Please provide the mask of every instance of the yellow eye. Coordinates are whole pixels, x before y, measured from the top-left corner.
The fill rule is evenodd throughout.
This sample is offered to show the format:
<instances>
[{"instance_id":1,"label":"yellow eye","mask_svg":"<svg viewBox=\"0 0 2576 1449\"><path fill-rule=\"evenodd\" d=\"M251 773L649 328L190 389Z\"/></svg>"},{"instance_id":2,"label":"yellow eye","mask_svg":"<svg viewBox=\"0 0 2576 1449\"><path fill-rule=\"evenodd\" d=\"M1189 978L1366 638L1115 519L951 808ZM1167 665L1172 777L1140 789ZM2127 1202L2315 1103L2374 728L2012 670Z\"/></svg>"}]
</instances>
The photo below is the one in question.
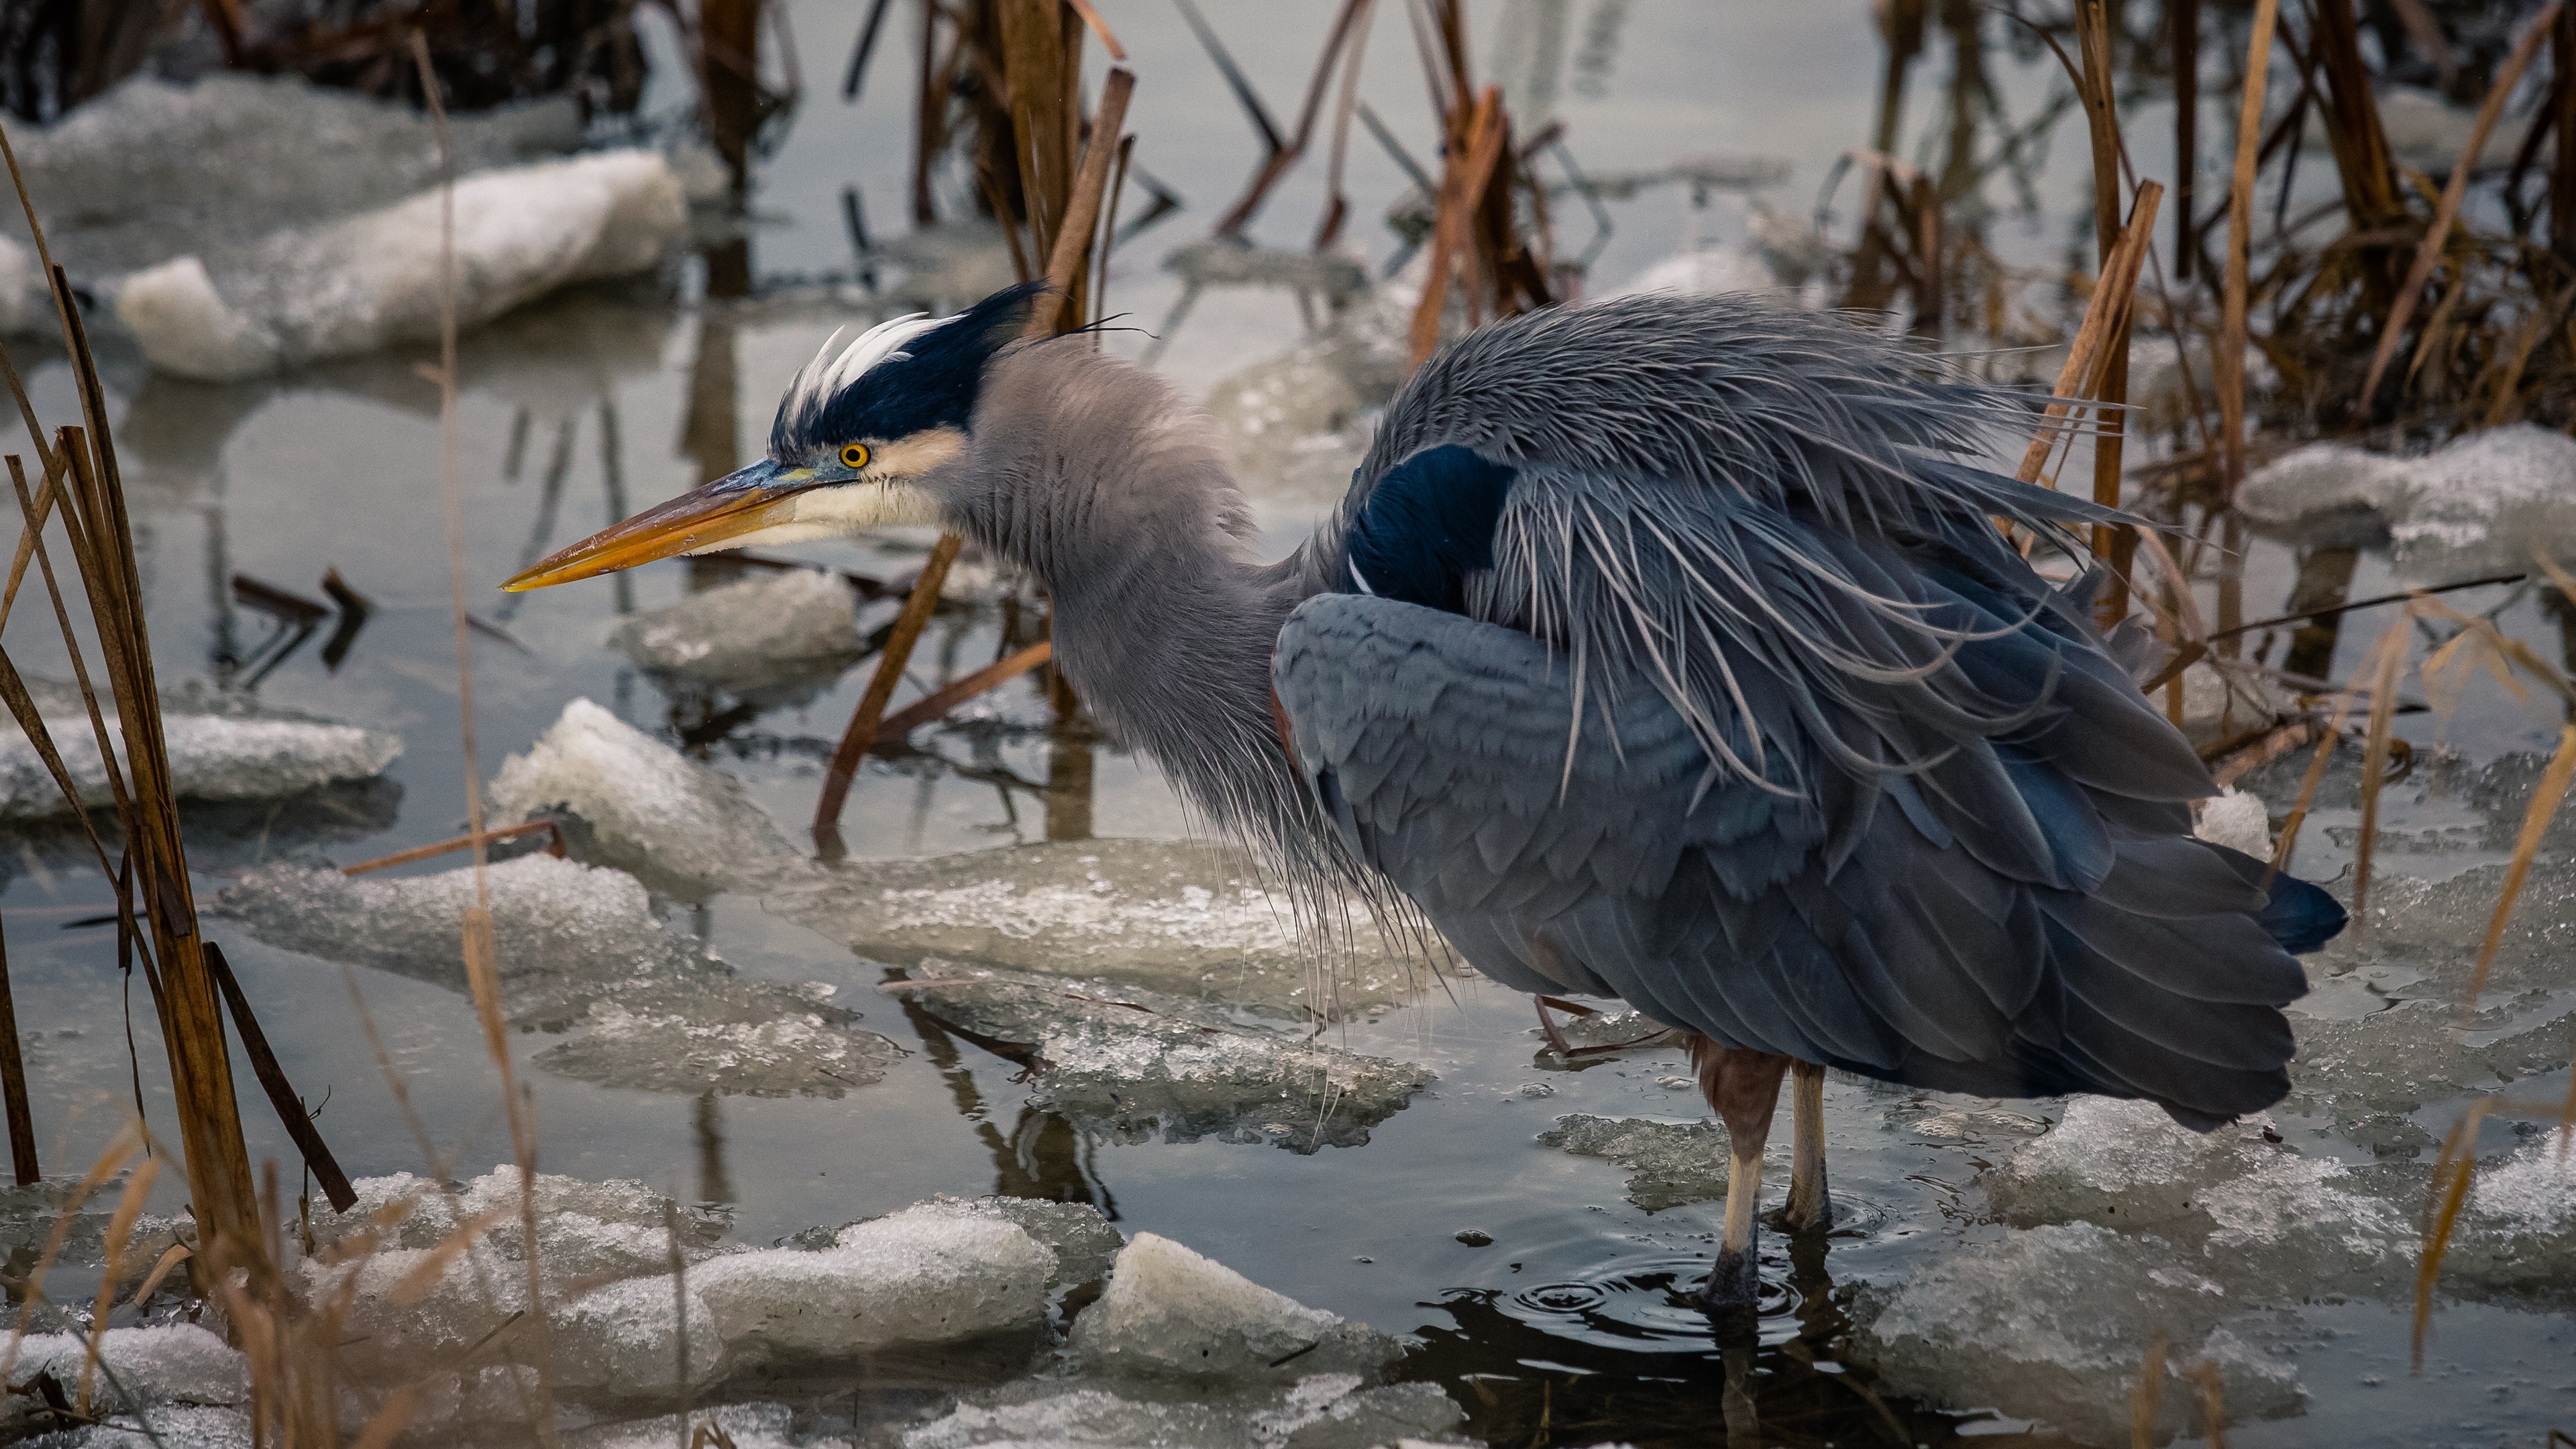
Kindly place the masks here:
<instances>
[{"instance_id":1,"label":"yellow eye","mask_svg":"<svg viewBox=\"0 0 2576 1449\"><path fill-rule=\"evenodd\" d=\"M865 446L857 444L846 445L840 452L839 459L843 466L853 470L861 469L866 465L870 457L870 452Z\"/></svg>"}]
</instances>

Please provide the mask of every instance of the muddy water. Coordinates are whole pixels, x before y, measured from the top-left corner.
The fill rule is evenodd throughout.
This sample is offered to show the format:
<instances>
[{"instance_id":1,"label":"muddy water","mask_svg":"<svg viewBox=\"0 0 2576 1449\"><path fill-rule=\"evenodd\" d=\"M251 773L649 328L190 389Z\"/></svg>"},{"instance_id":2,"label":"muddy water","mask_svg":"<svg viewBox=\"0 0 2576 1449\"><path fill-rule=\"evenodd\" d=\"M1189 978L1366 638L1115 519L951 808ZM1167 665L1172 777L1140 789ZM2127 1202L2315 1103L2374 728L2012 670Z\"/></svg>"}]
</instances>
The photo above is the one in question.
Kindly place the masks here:
<instances>
[{"instance_id":1,"label":"muddy water","mask_svg":"<svg viewBox=\"0 0 2576 1449\"><path fill-rule=\"evenodd\" d=\"M1430 1067L1438 1082L1355 1146L1304 1154L1224 1141L1118 1143L1031 1106L1022 1063L965 1041L881 986L891 969L769 913L755 891L661 908L747 976L821 986L906 1052L880 1082L833 1096L727 1097L591 1086L536 1067L546 1035L518 1038L551 1172L638 1179L683 1199L729 1203L745 1242L885 1212L941 1191L1089 1200L1127 1229L1163 1232L1303 1301L1422 1340L1404 1373L1441 1382L1495 1444L1706 1443L1731 1427L1797 1442L1910 1443L2028 1435L2020 1420L1881 1391L1846 1351L1858 1284L1890 1285L2008 1231L1989 1219L1979 1177L2062 1105L1965 1103L1837 1080L1827 1094L1839 1227L1827 1246L1768 1236L1759 1322L1715 1325L1687 1303L1717 1225L1708 1184L1641 1192L1621 1165L1540 1142L1569 1114L1693 1124L1703 1116L1673 1051L1634 1051L1579 1071L1552 1069L1525 998L1468 980L1330 1034L1333 1044ZM403 735L390 789L334 809L236 823L200 845L203 896L263 859L371 857L456 834L463 812L434 395L397 356L228 389L151 379L106 339L161 673ZM484 622L475 660L484 777L580 696L728 771L798 840L829 748L865 681L865 669L789 679L750 693L690 688L643 673L603 642L622 616L676 601L727 571L677 562L517 600L487 587L547 549L757 455L778 383L835 327L879 314L853 289L800 284L758 301L706 300L708 268L694 263L664 284L558 300L466 340L462 426L468 570ZM1514 17L1565 19L1557 112L1589 169L1642 171L1706 152L1776 155L1791 169L1770 200L1803 213L1836 154L1866 140L1879 66L1866 6L1639 6L1515 5ZM420 1169L421 1150L375 1065L348 983L361 994L425 1127L460 1178L508 1157L491 1073L465 1000L437 985L278 951L218 928L293 1077L352 1175ZM868 765L845 814L845 847L856 862L1088 836L1180 838L1186 822L1149 765L1060 729L1024 680L974 722L921 733L918 752ZM2303 1416L2237 1428L2233 1443L2533 1442L2568 1414L2565 1317L2489 1303L2446 1306L2424 1380L2405 1380L2403 1309L2367 1296L2310 1310ZM123 1000L100 884L60 853L0 851L11 968L49 1170L84 1164L130 1106ZM888 47L859 106L816 93L764 170L747 247L717 261L771 279L855 275L839 195L854 185L880 238L904 228L907 93L900 48ZM1120 256L1112 305L1155 327L1180 296L1156 259L1201 232L1255 158L1217 79L1165 10L1144 0L1101 6L1137 54L1139 160L1189 205ZM1193 390L1298 340L1299 307L1284 291L1225 291L1203 297L1157 362ZM1742 203L1723 194L1698 213L1672 185L1618 203L1595 283L1617 283L1693 235L1741 236ZM235 573L310 594L334 567L375 611L337 668L231 600ZM1218 22L1281 109L1291 106L1323 15L1221 7ZM2472 763L2554 743L2558 719L2490 688L2472 690L2446 741ZM2012 215L2011 187L1994 183L1996 248L2036 259L2069 244L2081 161L2041 173L2036 216ZM940 617L913 666L924 685L992 660L1010 624L991 599ZM1401 21L1381 15L1365 94L1421 155L1427 126ZM2249 540L2236 619L2280 613L2299 579L2298 550ZM1375 217L1399 172L1364 139L1353 145L1354 236L1381 260L1392 244ZM792 8L809 79L833 73L853 19L820 0ZM2467 595L2548 658L2561 658L2560 621L2537 596ZM2385 828L2428 832L2484 818L2449 795L2393 790ZM1311 164L1280 189L1257 234L1297 246L1322 196ZM924 535L798 552L882 578L914 566ZM2299 869L2325 879L2347 864L2357 811L2330 807L2314 823ZM1291 547L1322 501L1255 485L1269 551ZM2304 666L2347 676L2387 611L2358 614ZM148 1006L132 1020L148 1114L170 1121ZM2035 108L2050 75L1997 53L1995 80L2017 115ZM294 1157L264 1106L244 1104L255 1156ZM2362 1162L2374 1155L2323 1119L2306 1150ZM2449 874L2500 858L2480 836L2424 868ZM2363 555L2349 596L2398 587L2383 561ZM62 368L38 367L39 403L69 415ZM2462 1103L2439 1098L2411 1118L2437 1137ZM2433 722L2410 716L2400 731L2429 750ZM1909 134L1938 123L1919 93Z\"/></svg>"}]
</instances>

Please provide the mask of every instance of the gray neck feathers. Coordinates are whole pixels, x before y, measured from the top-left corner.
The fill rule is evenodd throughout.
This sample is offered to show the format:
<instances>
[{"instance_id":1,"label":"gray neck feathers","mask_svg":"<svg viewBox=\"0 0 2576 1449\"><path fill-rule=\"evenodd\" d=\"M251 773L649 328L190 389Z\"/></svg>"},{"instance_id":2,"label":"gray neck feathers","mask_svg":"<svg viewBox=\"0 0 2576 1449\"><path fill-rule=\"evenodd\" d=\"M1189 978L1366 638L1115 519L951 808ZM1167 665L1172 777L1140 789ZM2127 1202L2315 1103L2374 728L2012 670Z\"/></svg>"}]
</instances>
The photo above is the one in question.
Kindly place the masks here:
<instances>
[{"instance_id":1,"label":"gray neck feathers","mask_svg":"<svg viewBox=\"0 0 2576 1449\"><path fill-rule=\"evenodd\" d=\"M933 481L948 514L988 549L1037 575L1055 600L1054 657L1095 715L1118 739L1155 757L1193 808L1291 877L1313 881L1320 854L1337 854L1279 744L1271 709L1270 662L1278 630L1296 599L1245 556L1249 519L1210 430L1169 386L1149 374L1097 354L1089 338L1068 338L1008 348L986 370L966 453Z\"/></svg>"}]
</instances>

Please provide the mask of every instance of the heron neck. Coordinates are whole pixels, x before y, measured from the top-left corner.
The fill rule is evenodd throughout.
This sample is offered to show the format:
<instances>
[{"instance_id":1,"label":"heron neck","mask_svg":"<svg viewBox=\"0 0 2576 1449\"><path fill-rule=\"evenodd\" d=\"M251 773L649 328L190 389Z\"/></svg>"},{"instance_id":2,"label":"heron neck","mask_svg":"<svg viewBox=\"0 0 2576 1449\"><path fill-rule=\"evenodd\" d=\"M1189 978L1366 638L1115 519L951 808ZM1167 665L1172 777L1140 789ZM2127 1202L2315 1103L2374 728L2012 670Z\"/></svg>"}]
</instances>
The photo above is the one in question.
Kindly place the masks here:
<instances>
[{"instance_id":1,"label":"heron neck","mask_svg":"<svg viewBox=\"0 0 2576 1449\"><path fill-rule=\"evenodd\" d=\"M1291 599L1247 555L1249 518L1211 432L1161 379L1097 354L1087 339L1069 338L1008 349L987 370L968 452L955 471L965 491L948 508L985 546L1036 574L1053 597L1055 659L1094 715L1117 739L1156 758L1192 805L1216 823L1254 837L1255 848L1293 828L1302 792L1278 742L1271 709L1270 658Z\"/></svg>"}]
</instances>

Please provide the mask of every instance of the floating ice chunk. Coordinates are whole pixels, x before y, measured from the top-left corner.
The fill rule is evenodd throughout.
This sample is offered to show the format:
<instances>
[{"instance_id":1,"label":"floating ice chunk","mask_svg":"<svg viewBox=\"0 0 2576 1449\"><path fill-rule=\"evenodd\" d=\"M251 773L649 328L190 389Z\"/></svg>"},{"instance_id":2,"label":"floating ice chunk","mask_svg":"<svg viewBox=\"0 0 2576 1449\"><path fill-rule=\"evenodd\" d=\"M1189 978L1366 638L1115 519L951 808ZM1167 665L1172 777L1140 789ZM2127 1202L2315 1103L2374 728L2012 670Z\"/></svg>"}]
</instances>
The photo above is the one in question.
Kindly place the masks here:
<instances>
[{"instance_id":1,"label":"floating ice chunk","mask_svg":"<svg viewBox=\"0 0 2576 1449\"><path fill-rule=\"evenodd\" d=\"M1723 1199L1726 1189L1728 1136L1722 1125L1712 1119L1684 1124L1633 1118L1609 1118L1588 1114L1567 1114L1538 1138L1539 1143L1577 1155L1602 1159L1629 1171L1625 1194L1631 1202L1650 1213L1676 1206Z\"/></svg>"},{"instance_id":2,"label":"floating ice chunk","mask_svg":"<svg viewBox=\"0 0 2576 1449\"><path fill-rule=\"evenodd\" d=\"M1689 295L1776 290L1781 285L1759 250L1715 243L1681 251L1653 262L1626 283L1600 295L1604 297L1660 292Z\"/></svg>"},{"instance_id":3,"label":"floating ice chunk","mask_svg":"<svg viewBox=\"0 0 2576 1449\"><path fill-rule=\"evenodd\" d=\"M1362 914L1346 943L1310 947L1300 940L1290 901L1267 891L1244 856L1204 844L1111 839L1001 849L920 860L857 860L769 897L771 912L839 940L870 958L910 965L930 956L1109 982L1242 1007L1274 1019L1302 1022L1372 1013L1411 999L1431 978Z\"/></svg>"},{"instance_id":4,"label":"floating ice chunk","mask_svg":"<svg viewBox=\"0 0 2576 1449\"><path fill-rule=\"evenodd\" d=\"M2198 806L2194 834L2200 839L2239 851L2260 860L2269 860L2274 850L2265 802L2259 797L2231 787Z\"/></svg>"},{"instance_id":5,"label":"floating ice chunk","mask_svg":"<svg viewBox=\"0 0 2576 1449\"><path fill-rule=\"evenodd\" d=\"M608 642L643 667L721 683L761 683L787 675L835 669L860 653L856 592L846 580L820 569L797 569L767 573L693 594L672 605L636 615L620 624Z\"/></svg>"},{"instance_id":6,"label":"floating ice chunk","mask_svg":"<svg viewBox=\"0 0 2576 1449\"><path fill-rule=\"evenodd\" d=\"M556 1385L575 1396L615 1399L666 1398L705 1387L718 1377L724 1352L716 1319L694 1283L684 1295L675 1292L669 1277L627 1279L592 1291L554 1309L548 1317ZM684 1378L680 1361L682 1305L685 1301L688 1360Z\"/></svg>"},{"instance_id":7,"label":"floating ice chunk","mask_svg":"<svg viewBox=\"0 0 2576 1449\"><path fill-rule=\"evenodd\" d=\"M730 1255L710 1262L689 1274L689 1287L703 1298L728 1355L803 1358L852 1355L902 1347L950 1344L1006 1333L1033 1332L1044 1324L1055 1254L1014 1223L979 1215L916 1208L842 1229L832 1247L821 1250L769 1249Z\"/></svg>"},{"instance_id":8,"label":"floating ice chunk","mask_svg":"<svg viewBox=\"0 0 2576 1449\"><path fill-rule=\"evenodd\" d=\"M503 1165L450 1191L407 1172L353 1181L357 1200L348 1212L316 1216L311 1225L318 1246L330 1246L360 1231L371 1232L382 1250L435 1248L465 1223L483 1223L479 1248L511 1262L524 1261L524 1235L518 1209L520 1177L515 1165ZM541 1260L548 1274L584 1279L658 1272L667 1268L670 1243L665 1214L669 1199L632 1180L593 1181L542 1172L536 1179L535 1203ZM730 1228L729 1210L718 1205L699 1204L677 1208L681 1249L693 1261L706 1255ZM399 1215L386 1211L402 1203Z\"/></svg>"},{"instance_id":9,"label":"floating ice chunk","mask_svg":"<svg viewBox=\"0 0 2576 1449\"><path fill-rule=\"evenodd\" d=\"M2413 470L2410 461L2338 443L2314 443L2298 449L2259 468L2241 484L2237 494L2236 510L2254 525L2319 544L2367 542L2385 535L2390 521L2401 513L2413 495Z\"/></svg>"},{"instance_id":10,"label":"floating ice chunk","mask_svg":"<svg viewBox=\"0 0 2576 1449\"><path fill-rule=\"evenodd\" d=\"M440 136L418 108L300 79L220 71L183 86L142 72L72 110L50 127L15 130L11 139L55 256L79 279L103 279L163 260L181 250L249 241L278 229L386 204L438 183L441 167ZM584 143L581 113L571 96L557 97L449 118L447 140L463 173L576 149ZM5 225L13 236L24 233L12 207Z\"/></svg>"},{"instance_id":11,"label":"floating ice chunk","mask_svg":"<svg viewBox=\"0 0 2576 1449\"><path fill-rule=\"evenodd\" d=\"M191 1323L165 1326L111 1329L100 1337L100 1356L108 1372L91 1377L93 1401L109 1409L127 1409L126 1393L150 1407L179 1401L200 1405L242 1405L250 1400L250 1384L245 1358L216 1335ZM21 1341L7 1379L13 1391L0 1406L0 1424L34 1417L44 1403L40 1397L20 1392L42 1375L51 1375L68 1395L79 1383L89 1348L85 1334L31 1334Z\"/></svg>"},{"instance_id":12,"label":"floating ice chunk","mask_svg":"<svg viewBox=\"0 0 2576 1449\"><path fill-rule=\"evenodd\" d=\"M1093 1205L995 1195L970 1199L939 1196L904 1211L907 1219L928 1222L942 1217L1006 1222L1018 1226L1055 1255L1055 1266L1049 1277L1049 1288L1078 1285L1103 1279L1126 1240ZM808 1229L781 1244L815 1250L831 1247L850 1224L840 1229Z\"/></svg>"},{"instance_id":13,"label":"floating ice chunk","mask_svg":"<svg viewBox=\"0 0 2576 1449\"><path fill-rule=\"evenodd\" d=\"M176 258L128 277L117 297L117 316L135 335L147 361L160 370L210 380L239 379L436 335L441 313L440 193L433 190L375 211L307 228L283 231L244 248ZM645 151L620 151L474 174L453 188L459 318L467 326L487 321L570 283L649 270L686 229L686 210L678 180L660 155Z\"/></svg>"},{"instance_id":14,"label":"floating ice chunk","mask_svg":"<svg viewBox=\"0 0 2576 1449\"><path fill-rule=\"evenodd\" d=\"M2403 165L2437 175L2447 174L2460 160L2474 131L2476 108L2454 105L2437 89L2387 83L2373 86L2379 125L2391 155ZM2508 126L2492 126L2474 164L2478 169L2511 165L2521 136ZM2331 120L2313 113L2307 120L2302 144L2322 150L2330 147ZM2544 157L2550 153L2550 142L2544 139L2537 154Z\"/></svg>"},{"instance_id":15,"label":"floating ice chunk","mask_svg":"<svg viewBox=\"0 0 2576 1449\"><path fill-rule=\"evenodd\" d=\"M780 984L741 978L658 924L643 885L623 872L532 854L491 866L488 873L505 1011L516 1024L558 1032L585 1026L583 1034L538 1056L539 1064L589 1082L651 1090L835 1097L878 1079L897 1053L890 1042L855 1025L856 1015ZM280 866L252 872L219 896L216 908L273 946L465 989L461 919L476 893L471 867L411 878L345 877L336 871Z\"/></svg>"},{"instance_id":16,"label":"floating ice chunk","mask_svg":"<svg viewBox=\"0 0 2576 1449\"><path fill-rule=\"evenodd\" d=\"M2083 1223L2017 1231L1912 1270L1894 1289L1874 1285L1861 1291L1855 1316L1865 1321L1853 1349L1877 1367L1885 1390L1960 1408L1992 1406L2016 1416L2045 1420L2087 1443L2128 1443L2130 1397L2146 1346L2158 1331L2171 1335L2171 1366L2188 1365L2217 1325L2248 1307L2219 1283L2188 1266L2188 1257L2172 1243ZM2219 1367L2228 1413L2239 1421L2297 1414L2305 1403L2293 1371L2231 1337L2208 1357ZM2174 1379L2162 1393L2159 1426L2168 1432L2185 1429L2199 1397L2185 1380Z\"/></svg>"},{"instance_id":17,"label":"floating ice chunk","mask_svg":"<svg viewBox=\"0 0 2576 1449\"><path fill-rule=\"evenodd\" d=\"M294 714L240 710L208 711L205 696L174 693L164 699L162 720L175 795L185 801L234 801L275 799L382 774L403 750L397 736ZM87 808L104 808L113 802L95 732L76 695L64 699L65 691L47 691L38 696L48 731ZM13 725L0 740L0 820L29 820L69 814L60 790L32 743ZM124 769L119 716L109 709L104 715Z\"/></svg>"},{"instance_id":18,"label":"floating ice chunk","mask_svg":"<svg viewBox=\"0 0 2576 1449\"><path fill-rule=\"evenodd\" d=\"M1371 1128L1400 1109L1433 1078L1425 1069L1284 1036L1259 1016L1138 987L961 966L930 957L918 967L924 981L904 984L905 993L941 1021L969 1033L1031 1048L1030 1065L1042 1073L1035 1101L1087 1128L1121 1140L1268 1142L1300 1152L1365 1143Z\"/></svg>"},{"instance_id":19,"label":"floating ice chunk","mask_svg":"<svg viewBox=\"0 0 2576 1449\"><path fill-rule=\"evenodd\" d=\"M558 720L523 753L509 756L490 785L490 807L498 819L567 811L579 820L567 833L575 854L588 861L619 868L672 895L699 901L718 891L751 889L774 882L799 859L774 824L734 779L627 725L585 697L568 702Z\"/></svg>"},{"instance_id":20,"label":"floating ice chunk","mask_svg":"<svg viewBox=\"0 0 2576 1449\"><path fill-rule=\"evenodd\" d=\"M1121 1141L1194 1141L1211 1136L1234 1142L1266 1142L1301 1153L1367 1143L1370 1130L1435 1080L1427 1068L1260 1033L1214 1029L1164 1017L1111 1026L1089 1023L1047 1033L1037 1051L1045 1070L1032 1101Z\"/></svg>"},{"instance_id":21,"label":"floating ice chunk","mask_svg":"<svg viewBox=\"0 0 2576 1449\"><path fill-rule=\"evenodd\" d=\"M2414 1230L2390 1203L2359 1191L2342 1163L2306 1157L2265 1137L2269 1120L2257 1117L2201 1135L2180 1127L2152 1104L2080 1096L2070 1100L2057 1127L2014 1153L1986 1182L1990 1199L2003 1218L2017 1224L2079 1222L2205 1244L2201 1253L2179 1252L2175 1261L2229 1274L2241 1284L2276 1283L2311 1290L2337 1285L2364 1288L2386 1282L2414 1249Z\"/></svg>"},{"instance_id":22,"label":"floating ice chunk","mask_svg":"<svg viewBox=\"0 0 2576 1449\"><path fill-rule=\"evenodd\" d=\"M1395 1340L1279 1294L1171 1240L1152 1233L1138 1233L1118 1256L1102 1296L1077 1316L1071 1335L1073 1351L1092 1369L1119 1374L1189 1378L1278 1379L1321 1373L1371 1373L1399 1350Z\"/></svg>"},{"instance_id":23,"label":"floating ice chunk","mask_svg":"<svg viewBox=\"0 0 2576 1449\"><path fill-rule=\"evenodd\" d=\"M2524 566L2534 548L2567 555L2576 536L2576 440L2526 423L2466 435L2421 458L2395 458L2335 444L2310 444L2257 471L2239 491L2237 508L2253 523L2315 543L2365 541L2384 531L2400 571L2416 577L2466 577L2488 568Z\"/></svg>"},{"instance_id":24,"label":"floating ice chunk","mask_svg":"<svg viewBox=\"0 0 2576 1449\"><path fill-rule=\"evenodd\" d=\"M1414 1446L1461 1423L1464 1413L1439 1387L1420 1382L1369 1389L1353 1374L1316 1373L1283 1390L1156 1400L1132 1382L1111 1388L1030 1380L977 1396L938 1419L905 1432L902 1449L1042 1449L1128 1449L1142 1445L1187 1449L1372 1449L1387 1445Z\"/></svg>"},{"instance_id":25,"label":"floating ice chunk","mask_svg":"<svg viewBox=\"0 0 2576 1449\"><path fill-rule=\"evenodd\" d=\"M563 1449L662 1449L690 1441L697 1425L713 1425L737 1449L850 1449L850 1440L827 1433L794 1431L795 1411L787 1405L774 1403L728 1404L691 1413L589 1428L562 1434Z\"/></svg>"},{"instance_id":26,"label":"floating ice chunk","mask_svg":"<svg viewBox=\"0 0 2576 1449\"><path fill-rule=\"evenodd\" d=\"M249 1414L239 1409L185 1404L165 1404L149 1409L147 1417L125 1412L106 1412L100 1423L20 1441L29 1449L126 1449L145 1443L157 1449L253 1449L256 1443ZM113 1395L101 1402L113 1403Z\"/></svg>"},{"instance_id":27,"label":"floating ice chunk","mask_svg":"<svg viewBox=\"0 0 2576 1449\"><path fill-rule=\"evenodd\" d=\"M2233 739L2271 724L2280 712L2280 702L2268 684L2249 669L2230 667L2223 670L2207 660L2190 664L2182 673L2184 700L2182 730L2195 745L2205 746Z\"/></svg>"}]
</instances>

